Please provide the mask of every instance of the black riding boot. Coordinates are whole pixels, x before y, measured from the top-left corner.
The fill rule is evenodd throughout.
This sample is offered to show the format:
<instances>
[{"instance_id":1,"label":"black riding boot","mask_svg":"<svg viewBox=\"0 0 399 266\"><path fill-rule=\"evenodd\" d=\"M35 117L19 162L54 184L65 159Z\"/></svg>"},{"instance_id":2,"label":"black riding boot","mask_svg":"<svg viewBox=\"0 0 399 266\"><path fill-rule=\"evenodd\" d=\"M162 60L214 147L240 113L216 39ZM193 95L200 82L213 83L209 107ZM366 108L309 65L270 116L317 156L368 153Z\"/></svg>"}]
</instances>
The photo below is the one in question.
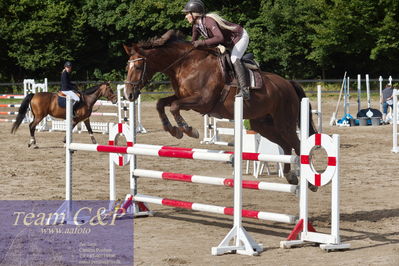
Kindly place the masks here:
<instances>
[{"instance_id":1,"label":"black riding boot","mask_svg":"<svg viewBox=\"0 0 399 266\"><path fill-rule=\"evenodd\" d=\"M237 59L235 63L233 64L237 79L242 95L244 100L248 100L250 99L249 82L249 78L248 71L243 64L240 59Z\"/></svg>"}]
</instances>

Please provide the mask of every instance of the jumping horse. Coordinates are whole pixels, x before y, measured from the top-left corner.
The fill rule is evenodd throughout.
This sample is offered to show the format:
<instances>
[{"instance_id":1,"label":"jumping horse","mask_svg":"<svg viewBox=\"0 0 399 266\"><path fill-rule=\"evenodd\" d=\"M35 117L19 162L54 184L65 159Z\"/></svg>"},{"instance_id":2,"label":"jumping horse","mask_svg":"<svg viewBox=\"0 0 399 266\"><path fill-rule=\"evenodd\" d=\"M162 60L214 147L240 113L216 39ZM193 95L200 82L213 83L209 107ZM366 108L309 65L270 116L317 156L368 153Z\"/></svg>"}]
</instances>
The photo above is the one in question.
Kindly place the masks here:
<instances>
[{"instance_id":1,"label":"jumping horse","mask_svg":"<svg viewBox=\"0 0 399 266\"><path fill-rule=\"evenodd\" d=\"M33 121L29 124L29 128L31 137L27 147L38 148L34 134L36 127L41 121L44 118L48 115L50 115L56 118L65 119L66 117L66 109L59 106L58 101L59 93L43 92L33 94L32 92L25 97L20 106L16 120L13 124L11 133L15 133L24 119L30 104L33 117ZM94 137L89 118L92 112L93 106L100 97L105 97L114 104L117 102L117 97L110 86L109 82L105 82L81 92L81 102L78 103L79 105L75 112L72 125L74 128L79 122L83 121L91 138L93 144L97 143Z\"/></svg>"},{"instance_id":2,"label":"jumping horse","mask_svg":"<svg viewBox=\"0 0 399 266\"><path fill-rule=\"evenodd\" d=\"M225 84L224 72L214 48L194 48L192 44L182 40L177 32L170 30L160 38L155 38L128 46L124 45L124 49L129 57L127 64L127 74L124 93L126 98L133 101L137 98L142 88L150 82L154 74L158 72L164 73L169 77L174 91L174 95L159 99L156 106L164 129L176 138L182 138L184 134L191 137L199 138L198 130L189 126L180 114L180 110L193 110L203 115L207 114L214 117L232 119L234 118L234 102L237 89L231 89L223 97ZM249 119L251 128L267 139L280 145L286 155L290 155L294 149L296 154L300 155L300 142L296 132L297 126L300 127L300 100L306 96L304 91L299 84L293 81L289 81L275 74L260 72L263 85L260 89L251 90L250 101L244 101L244 119ZM285 164L284 173L287 180L290 184L298 184L297 174L290 169L290 164ZM170 106L170 110L178 126L172 126L164 111L166 106ZM309 112L310 121L309 130L310 135L317 133ZM318 187L309 187L314 191Z\"/></svg>"}]
</instances>

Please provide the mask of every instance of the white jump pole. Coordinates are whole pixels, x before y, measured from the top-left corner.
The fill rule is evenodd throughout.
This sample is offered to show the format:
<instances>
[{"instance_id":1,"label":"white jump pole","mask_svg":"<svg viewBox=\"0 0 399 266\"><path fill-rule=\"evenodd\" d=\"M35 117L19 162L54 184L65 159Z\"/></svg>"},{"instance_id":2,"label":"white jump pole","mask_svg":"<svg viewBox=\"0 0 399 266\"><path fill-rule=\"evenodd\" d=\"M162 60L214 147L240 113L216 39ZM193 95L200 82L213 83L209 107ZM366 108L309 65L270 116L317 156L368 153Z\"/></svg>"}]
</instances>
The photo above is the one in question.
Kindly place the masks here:
<instances>
[{"instance_id":1,"label":"white jump pole","mask_svg":"<svg viewBox=\"0 0 399 266\"><path fill-rule=\"evenodd\" d=\"M242 155L243 113L243 99L242 95L237 95L235 98L234 108L235 134L235 144L234 149L235 153L234 160L234 222L233 227L231 230L217 247L212 247L212 255L219 255L232 252L234 251L239 254L250 255L258 255L263 249L263 247L255 242L242 226ZM233 245L229 245L231 241L235 241Z\"/></svg>"},{"instance_id":2,"label":"white jump pole","mask_svg":"<svg viewBox=\"0 0 399 266\"><path fill-rule=\"evenodd\" d=\"M72 152L74 152L70 149L70 145L72 142L72 106L74 101L72 100L70 96L67 95L66 116L66 167L65 171L66 175L66 196L65 196L67 204L66 209L66 220L68 221L72 220L71 214L72 208Z\"/></svg>"},{"instance_id":3,"label":"white jump pole","mask_svg":"<svg viewBox=\"0 0 399 266\"><path fill-rule=\"evenodd\" d=\"M359 73L357 76L357 85L358 95L357 99L358 107L358 113L361 109L361 98L360 100L361 94L361 76Z\"/></svg>"},{"instance_id":4,"label":"white jump pole","mask_svg":"<svg viewBox=\"0 0 399 266\"><path fill-rule=\"evenodd\" d=\"M393 143L392 152L397 153L399 152L398 145L398 133L397 129L398 109L398 102L399 90L395 89L394 88L393 95L393 104L392 117L393 135Z\"/></svg>"},{"instance_id":5,"label":"white jump pole","mask_svg":"<svg viewBox=\"0 0 399 266\"><path fill-rule=\"evenodd\" d=\"M370 89L369 76L370 75L366 74L366 83L367 99L367 106L368 104L367 108L370 108L371 106L370 93Z\"/></svg>"},{"instance_id":6,"label":"white jump pole","mask_svg":"<svg viewBox=\"0 0 399 266\"><path fill-rule=\"evenodd\" d=\"M318 108L317 106L318 116L318 128L319 126L318 132L321 133L323 129L322 128L322 94L321 85L318 85L317 88L317 100Z\"/></svg>"},{"instance_id":7,"label":"white jump pole","mask_svg":"<svg viewBox=\"0 0 399 266\"><path fill-rule=\"evenodd\" d=\"M382 99L382 84L383 80L382 76L379 76L379 91L380 99ZM382 114L383 111L383 105L381 101L380 102L380 110Z\"/></svg>"}]
</instances>

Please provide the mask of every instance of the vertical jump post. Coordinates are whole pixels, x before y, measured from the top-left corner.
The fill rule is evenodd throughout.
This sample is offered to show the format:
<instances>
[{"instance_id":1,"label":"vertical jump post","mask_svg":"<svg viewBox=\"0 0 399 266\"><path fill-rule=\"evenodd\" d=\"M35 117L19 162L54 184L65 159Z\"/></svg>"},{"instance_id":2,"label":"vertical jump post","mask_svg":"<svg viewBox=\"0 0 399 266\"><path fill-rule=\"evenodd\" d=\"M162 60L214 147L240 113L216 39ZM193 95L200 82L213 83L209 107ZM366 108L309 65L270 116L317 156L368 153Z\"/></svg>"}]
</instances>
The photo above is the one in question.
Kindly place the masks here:
<instances>
[{"instance_id":1,"label":"vertical jump post","mask_svg":"<svg viewBox=\"0 0 399 266\"><path fill-rule=\"evenodd\" d=\"M235 133L234 158L234 220L233 227L230 231L218 246L212 248L212 255L221 255L227 253L235 252L239 254L248 255L258 255L263 249L263 247L255 242L253 238L249 235L242 225L242 152L243 118L243 99L242 95L238 95L235 97L234 110L234 129ZM231 241L235 241L233 245L229 245Z\"/></svg>"}]
</instances>

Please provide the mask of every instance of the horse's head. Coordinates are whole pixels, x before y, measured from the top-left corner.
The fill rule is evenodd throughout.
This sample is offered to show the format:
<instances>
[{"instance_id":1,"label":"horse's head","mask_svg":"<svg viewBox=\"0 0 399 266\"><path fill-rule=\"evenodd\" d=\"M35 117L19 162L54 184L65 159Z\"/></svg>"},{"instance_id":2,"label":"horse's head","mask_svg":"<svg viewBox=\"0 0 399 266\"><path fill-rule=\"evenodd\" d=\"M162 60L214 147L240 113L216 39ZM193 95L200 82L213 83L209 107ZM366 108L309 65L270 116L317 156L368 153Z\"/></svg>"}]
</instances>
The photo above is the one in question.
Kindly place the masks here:
<instances>
[{"instance_id":1,"label":"horse's head","mask_svg":"<svg viewBox=\"0 0 399 266\"><path fill-rule=\"evenodd\" d=\"M124 97L130 101L134 101L138 98L141 89L145 86L148 81L153 75L149 73L146 52L136 44L131 47L124 45L124 49L129 56L129 61L128 59L126 70L127 68L127 76L125 82Z\"/></svg>"},{"instance_id":2,"label":"horse's head","mask_svg":"<svg viewBox=\"0 0 399 266\"><path fill-rule=\"evenodd\" d=\"M136 100L140 93L140 91L149 81L156 72L161 72L167 70L172 65L167 61L175 61L176 59L173 54L167 53L161 54L157 52L161 50L160 48L168 46L167 44L178 40L182 37L181 33L174 30L170 30L159 38L155 38L129 46L124 45L124 49L129 57L127 64L127 76L125 82L125 89L124 93L127 100L133 101ZM162 60L153 60L158 58L162 56Z\"/></svg>"},{"instance_id":3,"label":"horse's head","mask_svg":"<svg viewBox=\"0 0 399 266\"><path fill-rule=\"evenodd\" d=\"M110 82L105 82L101 84L100 84L99 88L101 96L105 97L114 104L116 104L118 99L117 96L112 89L110 85Z\"/></svg>"}]
</instances>

